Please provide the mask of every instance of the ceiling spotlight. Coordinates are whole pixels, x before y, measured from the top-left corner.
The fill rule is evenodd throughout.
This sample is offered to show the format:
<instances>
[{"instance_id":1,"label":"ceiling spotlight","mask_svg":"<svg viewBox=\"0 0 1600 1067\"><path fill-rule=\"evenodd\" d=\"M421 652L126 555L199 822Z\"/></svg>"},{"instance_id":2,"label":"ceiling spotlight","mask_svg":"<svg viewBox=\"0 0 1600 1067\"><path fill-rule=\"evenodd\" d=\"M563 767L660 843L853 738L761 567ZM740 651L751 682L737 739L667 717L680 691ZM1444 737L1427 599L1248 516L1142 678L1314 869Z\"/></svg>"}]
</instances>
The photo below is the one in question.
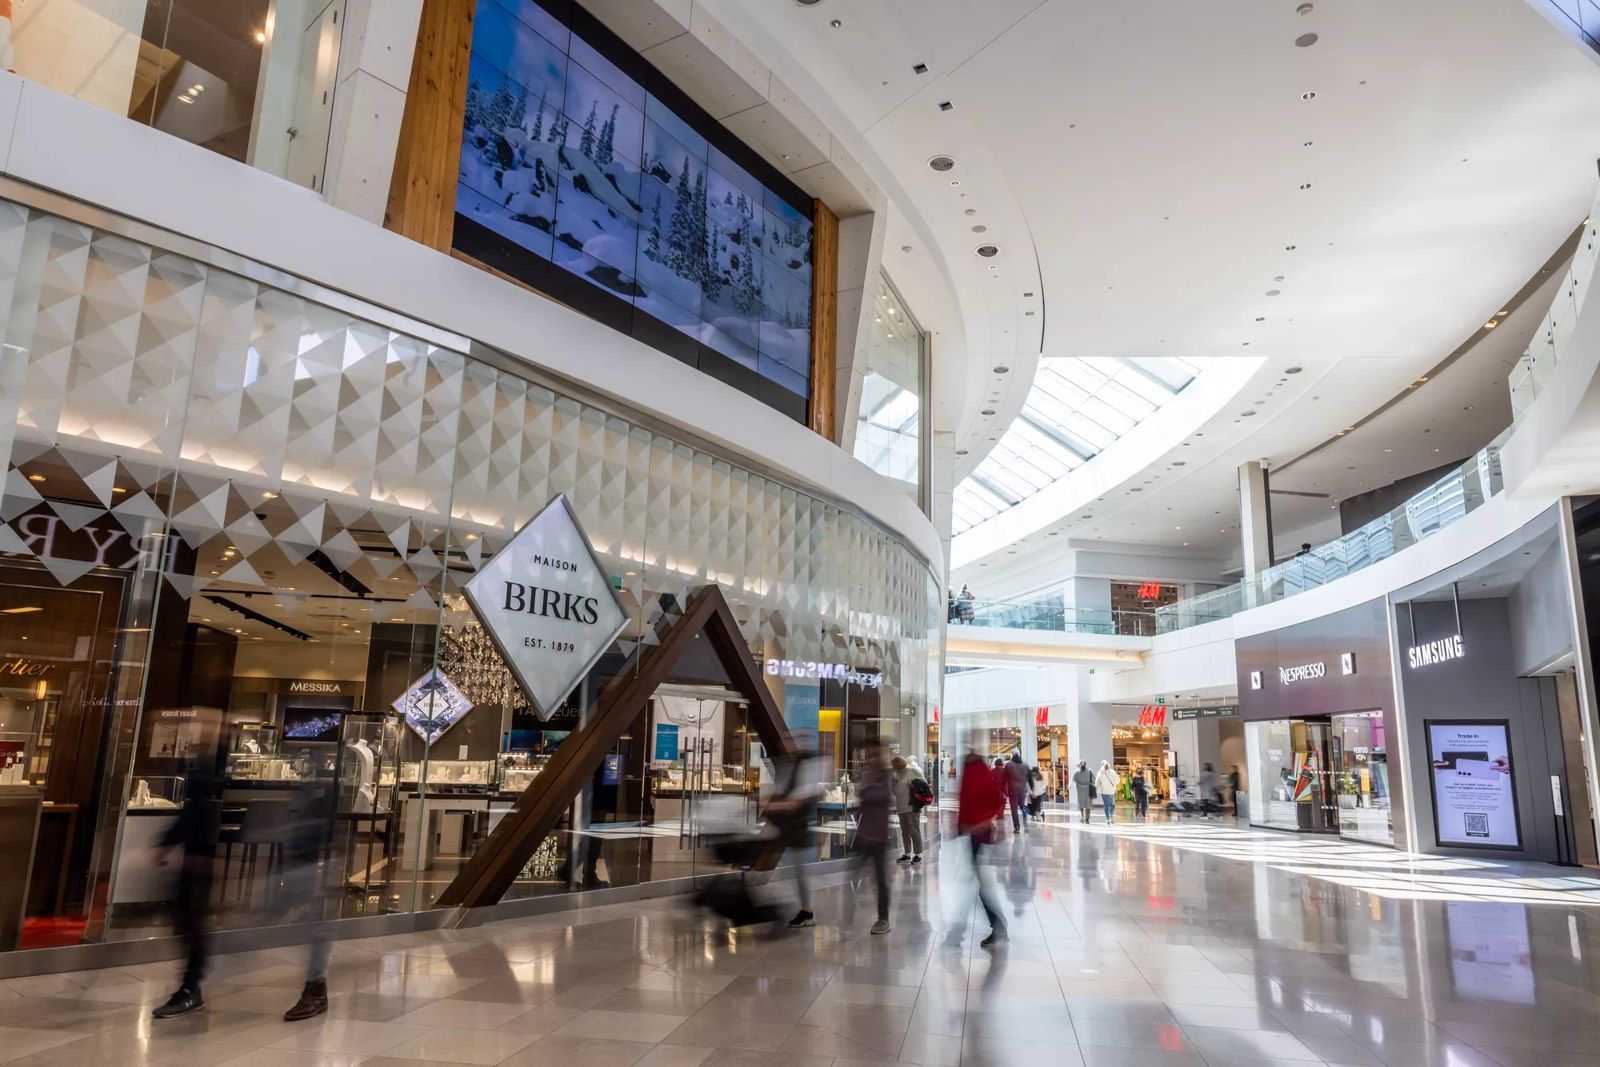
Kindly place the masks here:
<instances>
[{"instance_id":1,"label":"ceiling spotlight","mask_svg":"<svg viewBox=\"0 0 1600 1067\"><path fill-rule=\"evenodd\" d=\"M999 254L999 250L998 246L991 244L979 245L975 250L980 257L987 258L994 258Z\"/></svg>"},{"instance_id":2,"label":"ceiling spotlight","mask_svg":"<svg viewBox=\"0 0 1600 1067\"><path fill-rule=\"evenodd\" d=\"M1303 183L1298 187L1303 191L1308 190L1312 187L1310 183Z\"/></svg>"},{"instance_id":3,"label":"ceiling spotlight","mask_svg":"<svg viewBox=\"0 0 1600 1067\"><path fill-rule=\"evenodd\" d=\"M1318 94L1314 91L1306 91L1301 94L1301 99L1304 101L1310 101L1315 99Z\"/></svg>"},{"instance_id":4,"label":"ceiling spotlight","mask_svg":"<svg viewBox=\"0 0 1600 1067\"><path fill-rule=\"evenodd\" d=\"M1247 410L1240 413L1240 417L1253 417L1256 413L1252 410Z\"/></svg>"},{"instance_id":5,"label":"ceiling spotlight","mask_svg":"<svg viewBox=\"0 0 1600 1067\"><path fill-rule=\"evenodd\" d=\"M959 179L954 179L949 183L953 187L959 187L961 183Z\"/></svg>"},{"instance_id":6,"label":"ceiling spotlight","mask_svg":"<svg viewBox=\"0 0 1600 1067\"><path fill-rule=\"evenodd\" d=\"M943 173L950 171L954 168L955 162L952 157L945 155L937 155L928 160L928 166L936 172Z\"/></svg>"},{"instance_id":7,"label":"ceiling spotlight","mask_svg":"<svg viewBox=\"0 0 1600 1067\"><path fill-rule=\"evenodd\" d=\"M1254 321L1261 322L1265 321L1265 316L1257 316Z\"/></svg>"},{"instance_id":8,"label":"ceiling spotlight","mask_svg":"<svg viewBox=\"0 0 1600 1067\"><path fill-rule=\"evenodd\" d=\"M919 63L914 64L912 68L914 73L919 75L927 73L929 68L928 68L927 64L919 62Z\"/></svg>"},{"instance_id":9,"label":"ceiling spotlight","mask_svg":"<svg viewBox=\"0 0 1600 1067\"><path fill-rule=\"evenodd\" d=\"M1303 368L1299 366L1293 366L1285 369L1285 374L1294 375L1302 372Z\"/></svg>"},{"instance_id":10,"label":"ceiling spotlight","mask_svg":"<svg viewBox=\"0 0 1600 1067\"><path fill-rule=\"evenodd\" d=\"M843 24L841 19L835 18L830 21L830 26L836 29L841 28Z\"/></svg>"},{"instance_id":11,"label":"ceiling spotlight","mask_svg":"<svg viewBox=\"0 0 1600 1067\"><path fill-rule=\"evenodd\" d=\"M1269 297L1274 297L1280 294L1281 291L1277 289L1266 290L1265 295Z\"/></svg>"},{"instance_id":12,"label":"ceiling spotlight","mask_svg":"<svg viewBox=\"0 0 1600 1067\"><path fill-rule=\"evenodd\" d=\"M1291 244L1285 246L1285 251L1292 251L1296 249L1296 245Z\"/></svg>"},{"instance_id":13,"label":"ceiling spotlight","mask_svg":"<svg viewBox=\"0 0 1600 1067\"><path fill-rule=\"evenodd\" d=\"M1303 143L1303 147L1311 147L1315 144L1312 140L1308 140Z\"/></svg>"},{"instance_id":14,"label":"ceiling spotlight","mask_svg":"<svg viewBox=\"0 0 1600 1067\"><path fill-rule=\"evenodd\" d=\"M1297 37L1294 42L1296 47L1302 48L1306 48L1315 44L1319 38L1317 33L1307 33Z\"/></svg>"},{"instance_id":15,"label":"ceiling spotlight","mask_svg":"<svg viewBox=\"0 0 1600 1067\"><path fill-rule=\"evenodd\" d=\"M980 412L981 415L987 417L993 416L997 413L995 409L982 409Z\"/></svg>"},{"instance_id":16,"label":"ceiling spotlight","mask_svg":"<svg viewBox=\"0 0 1600 1067\"><path fill-rule=\"evenodd\" d=\"M913 246L908 244L906 245L902 245L901 248L902 252L909 253L913 251Z\"/></svg>"},{"instance_id":17,"label":"ceiling spotlight","mask_svg":"<svg viewBox=\"0 0 1600 1067\"><path fill-rule=\"evenodd\" d=\"M953 109L953 103L949 101L941 101L938 106L943 113Z\"/></svg>"},{"instance_id":18,"label":"ceiling spotlight","mask_svg":"<svg viewBox=\"0 0 1600 1067\"><path fill-rule=\"evenodd\" d=\"M976 215L977 213L976 209L970 208L964 210L963 214L970 217Z\"/></svg>"},{"instance_id":19,"label":"ceiling spotlight","mask_svg":"<svg viewBox=\"0 0 1600 1067\"><path fill-rule=\"evenodd\" d=\"M954 452L958 456L964 456L968 454L969 450L962 448L964 449L958 449Z\"/></svg>"},{"instance_id":20,"label":"ceiling spotlight","mask_svg":"<svg viewBox=\"0 0 1600 1067\"><path fill-rule=\"evenodd\" d=\"M1496 320L1492 319L1485 322L1484 329L1493 329L1497 327L1499 323Z\"/></svg>"},{"instance_id":21,"label":"ceiling spotlight","mask_svg":"<svg viewBox=\"0 0 1600 1067\"><path fill-rule=\"evenodd\" d=\"M977 233L982 233L987 232L987 226L982 224L978 224L971 227L972 232Z\"/></svg>"},{"instance_id":22,"label":"ceiling spotlight","mask_svg":"<svg viewBox=\"0 0 1600 1067\"><path fill-rule=\"evenodd\" d=\"M995 365L992 369L995 374L1005 374L1009 372L1009 366L1005 365Z\"/></svg>"},{"instance_id":23,"label":"ceiling spotlight","mask_svg":"<svg viewBox=\"0 0 1600 1067\"><path fill-rule=\"evenodd\" d=\"M1304 2L1299 5L1296 10L1300 16L1308 16L1313 10L1313 4L1309 2Z\"/></svg>"},{"instance_id":24,"label":"ceiling spotlight","mask_svg":"<svg viewBox=\"0 0 1600 1067\"><path fill-rule=\"evenodd\" d=\"M1509 315L1509 309L1503 309L1497 313L1497 317L1504 317Z\"/></svg>"}]
</instances>

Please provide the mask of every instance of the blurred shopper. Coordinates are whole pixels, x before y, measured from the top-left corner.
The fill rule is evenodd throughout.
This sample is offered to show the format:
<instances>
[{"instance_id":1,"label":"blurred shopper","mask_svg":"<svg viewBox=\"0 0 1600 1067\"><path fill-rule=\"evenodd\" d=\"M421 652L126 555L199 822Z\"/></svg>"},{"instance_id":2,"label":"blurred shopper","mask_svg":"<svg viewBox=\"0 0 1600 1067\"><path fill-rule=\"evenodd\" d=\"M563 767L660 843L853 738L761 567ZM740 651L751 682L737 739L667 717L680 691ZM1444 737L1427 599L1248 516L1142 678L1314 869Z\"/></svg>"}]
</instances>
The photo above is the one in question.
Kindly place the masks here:
<instances>
[{"instance_id":1,"label":"blurred shopper","mask_svg":"<svg viewBox=\"0 0 1600 1067\"><path fill-rule=\"evenodd\" d=\"M1203 764L1198 776L1198 781L1197 785L1201 810L1203 814L1208 814L1220 807L1215 774L1212 764L1208 762Z\"/></svg>"},{"instance_id":2,"label":"blurred shopper","mask_svg":"<svg viewBox=\"0 0 1600 1067\"><path fill-rule=\"evenodd\" d=\"M1087 769L1086 761L1079 761L1071 779L1074 790L1074 798L1082 819L1085 823L1089 822L1094 785L1094 774Z\"/></svg>"},{"instance_id":3,"label":"blurred shopper","mask_svg":"<svg viewBox=\"0 0 1600 1067\"><path fill-rule=\"evenodd\" d=\"M1120 785L1120 777L1107 761L1103 760L1095 776L1094 783L1102 804L1107 822L1111 822L1113 818L1116 793Z\"/></svg>"},{"instance_id":4,"label":"blurred shopper","mask_svg":"<svg viewBox=\"0 0 1600 1067\"><path fill-rule=\"evenodd\" d=\"M922 812L932 801L932 791L921 768L913 758L908 759L897 756L892 760L895 811L899 821L903 852L898 862L919 865L922 861L923 841Z\"/></svg>"},{"instance_id":5,"label":"blurred shopper","mask_svg":"<svg viewBox=\"0 0 1600 1067\"><path fill-rule=\"evenodd\" d=\"M1028 770L1028 809L1030 816L1038 820L1042 815L1044 800L1048 790L1047 780L1044 772L1037 765Z\"/></svg>"},{"instance_id":6,"label":"blurred shopper","mask_svg":"<svg viewBox=\"0 0 1600 1067\"><path fill-rule=\"evenodd\" d=\"M968 752L963 765L960 781L957 820L957 830L970 841L976 892L991 927L990 935L981 943L984 948L1006 943L1007 938L1003 914L995 904L982 875L982 850L997 838L997 823L1004 811L1003 795L993 775L981 756L974 752Z\"/></svg>"},{"instance_id":7,"label":"blurred shopper","mask_svg":"<svg viewBox=\"0 0 1600 1067\"><path fill-rule=\"evenodd\" d=\"M975 619L975 597L965 583L958 597L958 609L960 620L963 624L972 624Z\"/></svg>"},{"instance_id":8,"label":"blurred shopper","mask_svg":"<svg viewBox=\"0 0 1600 1067\"><path fill-rule=\"evenodd\" d=\"M221 802L226 754L221 738L220 711L211 719L196 719L186 723L199 741L192 750L184 775L185 799L178 816L158 847L153 861L162 868L178 863L173 902L174 930L185 943L186 963L179 988L151 1014L160 1020L188 1014L204 1006L202 987L210 950L208 927L216 849L221 830Z\"/></svg>"},{"instance_id":9,"label":"blurred shopper","mask_svg":"<svg viewBox=\"0 0 1600 1067\"><path fill-rule=\"evenodd\" d=\"M294 788L290 820L282 840L284 893L289 906L286 921L312 924L312 940L308 943L307 976L300 999L284 1015L285 1021L300 1021L323 1014L328 1010L327 973L332 951L332 944L325 925L322 859L327 850L334 812L331 792L318 783L302 783Z\"/></svg>"},{"instance_id":10,"label":"blurred shopper","mask_svg":"<svg viewBox=\"0 0 1600 1067\"><path fill-rule=\"evenodd\" d=\"M1129 782L1130 790L1135 806L1136 817L1142 820L1147 818L1148 813L1149 785L1142 768L1135 767Z\"/></svg>"},{"instance_id":11,"label":"blurred shopper","mask_svg":"<svg viewBox=\"0 0 1600 1067\"><path fill-rule=\"evenodd\" d=\"M1228 774L1229 789L1230 793L1229 802L1235 815L1239 814L1238 805L1241 782L1241 774L1237 765L1233 765ZM1358 802L1361 797L1358 792Z\"/></svg>"},{"instance_id":12,"label":"blurred shopper","mask_svg":"<svg viewBox=\"0 0 1600 1067\"><path fill-rule=\"evenodd\" d=\"M775 770L775 788L763 813L765 820L773 827L784 850L784 859L792 860L799 900L797 914L786 924L792 929L816 926L811 906L812 899L806 870L813 858L813 828L817 811L816 751L810 735L801 730L795 734L797 749L795 753L778 761Z\"/></svg>"},{"instance_id":13,"label":"blurred shopper","mask_svg":"<svg viewBox=\"0 0 1600 1067\"><path fill-rule=\"evenodd\" d=\"M1020 752L1014 751L1004 768L1004 783L1014 833L1021 833L1023 825L1028 787L1028 770L1021 760Z\"/></svg>"},{"instance_id":14,"label":"blurred shopper","mask_svg":"<svg viewBox=\"0 0 1600 1067\"><path fill-rule=\"evenodd\" d=\"M875 935L888 934L892 928L889 919L891 901L888 874L889 827L894 795L894 781L881 744L873 743L867 746L856 792L858 803L855 851L858 858L873 869L876 885L877 919L869 931Z\"/></svg>"}]
</instances>

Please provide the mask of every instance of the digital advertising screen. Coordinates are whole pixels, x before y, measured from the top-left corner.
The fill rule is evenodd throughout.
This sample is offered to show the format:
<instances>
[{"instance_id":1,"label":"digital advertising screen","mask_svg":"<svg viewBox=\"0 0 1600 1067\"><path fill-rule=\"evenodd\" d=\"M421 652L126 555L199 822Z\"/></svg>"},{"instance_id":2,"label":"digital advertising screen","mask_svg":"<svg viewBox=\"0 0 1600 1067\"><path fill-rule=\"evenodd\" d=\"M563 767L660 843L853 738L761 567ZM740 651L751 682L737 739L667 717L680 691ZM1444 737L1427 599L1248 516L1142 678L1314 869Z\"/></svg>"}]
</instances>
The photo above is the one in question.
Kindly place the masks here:
<instances>
[{"instance_id":1,"label":"digital advertising screen","mask_svg":"<svg viewBox=\"0 0 1600 1067\"><path fill-rule=\"evenodd\" d=\"M1426 724L1432 773L1431 780L1438 841L1440 845L1515 849L1520 847L1514 776L1509 739L1509 727L1506 721L1431 721Z\"/></svg>"},{"instance_id":2,"label":"digital advertising screen","mask_svg":"<svg viewBox=\"0 0 1600 1067\"><path fill-rule=\"evenodd\" d=\"M456 205L457 220L479 225L721 355L796 398L809 396L813 230L808 203L798 204L755 177L701 132L708 124L686 119L554 13L564 7L527 0L477 0ZM636 71L642 62L635 57L624 63Z\"/></svg>"}]
</instances>

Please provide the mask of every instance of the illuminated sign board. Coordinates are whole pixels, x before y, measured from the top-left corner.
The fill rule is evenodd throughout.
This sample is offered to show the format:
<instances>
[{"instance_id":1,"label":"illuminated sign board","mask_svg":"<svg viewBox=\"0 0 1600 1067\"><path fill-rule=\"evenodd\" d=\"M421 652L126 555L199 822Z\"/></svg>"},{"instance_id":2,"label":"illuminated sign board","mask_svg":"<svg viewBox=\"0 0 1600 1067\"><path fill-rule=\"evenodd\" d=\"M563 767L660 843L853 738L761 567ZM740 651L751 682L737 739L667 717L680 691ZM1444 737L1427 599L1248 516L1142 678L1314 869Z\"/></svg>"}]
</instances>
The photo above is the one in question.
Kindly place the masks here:
<instances>
[{"instance_id":1,"label":"illuminated sign board","mask_svg":"<svg viewBox=\"0 0 1600 1067\"><path fill-rule=\"evenodd\" d=\"M1413 646L1408 649L1408 664L1412 670L1460 658L1464 655L1463 638L1458 634Z\"/></svg>"}]
</instances>

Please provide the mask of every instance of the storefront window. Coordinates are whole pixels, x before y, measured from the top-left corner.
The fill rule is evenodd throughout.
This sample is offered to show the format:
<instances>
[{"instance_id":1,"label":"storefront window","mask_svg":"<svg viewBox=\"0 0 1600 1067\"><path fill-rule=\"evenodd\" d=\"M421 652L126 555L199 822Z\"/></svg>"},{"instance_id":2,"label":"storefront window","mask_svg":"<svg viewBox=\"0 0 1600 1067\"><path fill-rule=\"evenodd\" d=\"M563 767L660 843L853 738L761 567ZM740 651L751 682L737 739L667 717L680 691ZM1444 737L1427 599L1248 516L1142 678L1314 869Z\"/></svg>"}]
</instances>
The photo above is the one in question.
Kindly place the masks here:
<instances>
[{"instance_id":1,"label":"storefront window","mask_svg":"<svg viewBox=\"0 0 1600 1067\"><path fill-rule=\"evenodd\" d=\"M474 356L467 341L347 306L333 294L302 295L161 250L152 231L105 232L0 199L0 295L9 311L0 348L0 619L0 831L26 824L30 838L6 842L34 860L0 873L0 949L146 937L167 931L172 874L153 858L188 801L202 802L214 823L213 921L221 929L429 908L585 718L600 692L680 617L691 594L712 582L724 592L753 658L836 664L840 678L764 676L779 707L822 745L842 827L854 760L866 740L917 747L936 676L939 592L927 567L882 529L836 506L745 470ZM707 842L715 830L753 826L766 764L741 695L718 663L685 656L506 894L510 899L725 870ZM464 598L463 586L555 494L565 494L628 615L623 634L549 720L537 717ZM323 856L315 892L286 893L284 869L308 840ZM825 855L842 854L844 834L825 834Z\"/></svg>"},{"instance_id":2,"label":"storefront window","mask_svg":"<svg viewBox=\"0 0 1600 1067\"><path fill-rule=\"evenodd\" d=\"M870 310L874 320L869 325L866 364L853 454L872 469L902 484L913 500L926 510L926 485L927 337L889 281L882 279Z\"/></svg>"},{"instance_id":3,"label":"storefront window","mask_svg":"<svg viewBox=\"0 0 1600 1067\"><path fill-rule=\"evenodd\" d=\"M88 0L39 0L6 5L0 21L9 20L9 50L0 44L0 67L86 102L313 189L323 189L346 0L311 3L274 3L269 0L122 0L116 4Z\"/></svg>"},{"instance_id":4,"label":"storefront window","mask_svg":"<svg viewBox=\"0 0 1600 1067\"><path fill-rule=\"evenodd\" d=\"M1380 711L1334 716L1333 755L1340 832L1341 836L1392 844L1394 839L1388 775L1386 735Z\"/></svg>"}]
</instances>

